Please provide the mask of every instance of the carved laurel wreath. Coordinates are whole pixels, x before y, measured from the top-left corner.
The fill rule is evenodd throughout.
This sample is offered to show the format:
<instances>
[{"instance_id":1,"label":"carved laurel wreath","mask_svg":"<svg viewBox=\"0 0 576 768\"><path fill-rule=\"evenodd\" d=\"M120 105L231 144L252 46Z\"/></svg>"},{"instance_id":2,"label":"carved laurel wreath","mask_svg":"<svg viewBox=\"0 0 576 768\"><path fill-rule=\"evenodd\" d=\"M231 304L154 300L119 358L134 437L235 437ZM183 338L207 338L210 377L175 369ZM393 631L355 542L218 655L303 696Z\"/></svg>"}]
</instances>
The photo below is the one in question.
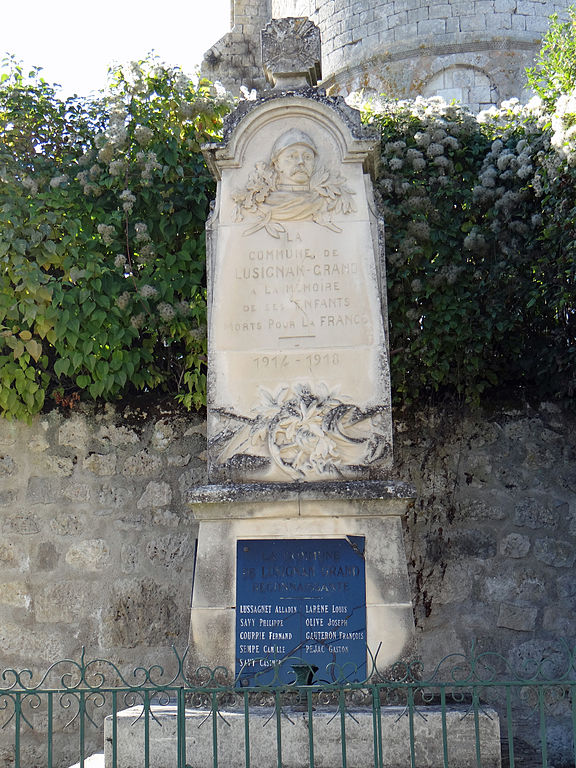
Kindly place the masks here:
<instances>
[{"instance_id":1,"label":"carved laurel wreath","mask_svg":"<svg viewBox=\"0 0 576 768\"><path fill-rule=\"evenodd\" d=\"M255 164L254 170L250 175L245 188L231 193L235 204L233 214L236 221L242 221L247 217L256 217L257 221L244 232L245 236L264 229L271 235L277 238L286 231L279 218L286 220L285 216L280 217L279 208L270 198L271 194L277 190L277 175L275 169L268 163L262 161ZM315 171L311 179L307 200L302 202L302 209L295 218L299 220L310 220L335 232L343 231L333 221L334 215L353 213L356 209L353 197L354 193L346 184L346 179L339 174L333 173L323 167L319 167ZM295 192L295 201L299 193Z\"/></svg>"}]
</instances>

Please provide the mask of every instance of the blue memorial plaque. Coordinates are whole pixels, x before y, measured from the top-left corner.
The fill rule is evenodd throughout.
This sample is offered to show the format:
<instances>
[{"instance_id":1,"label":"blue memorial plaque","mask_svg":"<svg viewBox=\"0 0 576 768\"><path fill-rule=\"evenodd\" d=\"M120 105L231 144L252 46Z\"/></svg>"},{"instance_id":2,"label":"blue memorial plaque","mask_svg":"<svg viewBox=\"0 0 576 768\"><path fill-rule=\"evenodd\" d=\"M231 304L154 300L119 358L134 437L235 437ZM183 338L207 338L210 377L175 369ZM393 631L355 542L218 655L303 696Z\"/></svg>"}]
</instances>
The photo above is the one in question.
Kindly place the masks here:
<instances>
[{"instance_id":1,"label":"blue memorial plaque","mask_svg":"<svg viewBox=\"0 0 576 768\"><path fill-rule=\"evenodd\" d=\"M295 681L293 665L302 664L318 667L314 682L337 680L362 681L366 676L366 617L364 537L351 536L337 539L241 540L237 543L236 617L236 673L240 684L247 685L257 682L268 682L274 675L265 675L281 662L277 683L287 683Z\"/></svg>"}]
</instances>

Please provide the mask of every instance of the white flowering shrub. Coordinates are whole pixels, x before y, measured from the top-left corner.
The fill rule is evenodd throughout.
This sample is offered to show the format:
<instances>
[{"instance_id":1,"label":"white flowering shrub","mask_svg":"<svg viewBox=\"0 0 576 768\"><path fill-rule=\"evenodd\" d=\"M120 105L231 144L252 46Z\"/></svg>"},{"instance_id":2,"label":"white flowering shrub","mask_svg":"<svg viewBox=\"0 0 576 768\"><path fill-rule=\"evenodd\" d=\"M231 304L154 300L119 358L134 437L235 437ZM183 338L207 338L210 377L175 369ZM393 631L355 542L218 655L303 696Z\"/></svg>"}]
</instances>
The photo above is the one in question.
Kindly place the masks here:
<instances>
[{"instance_id":1,"label":"white flowering shrub","mask_svg":"<svg viewBox=\"0 0 576 768\"><path fill-rule=\"evenodd\" d=\"M571 397L576 387L576 258L576 215L574 158L576 140L570 96L561 96L550 113L539 97L524 106L514 100L476 116L438 98L405 102L371 102L363 106L364 118L382 130L382 161L376 190L385 219L393 386L398 400L409 403L434 391L453 391L473 402L495 388L521 387L540 396Z\"/></svg>"},{"instance_id":2,"label":"white flowering shrub","mask_svg":"<svg viewBox=\"0 0 576 768\"><path fill-rule=\"evenodd\" d=\"M230 103L208 83L187 78L180 71L149 60L115 72L109 92L94 100L60 100L35 70L27 75L14 59L5 59L0 74L0 383L0 412L9 417L26 418L41 409L47 396L58 402L76 402L80 397L111 399L135 389L173 392L187 408L200 406L205 400L205 276L204 225L214 188L200 152L200 144L218 134Z\"/></svg>"}]
</instances>

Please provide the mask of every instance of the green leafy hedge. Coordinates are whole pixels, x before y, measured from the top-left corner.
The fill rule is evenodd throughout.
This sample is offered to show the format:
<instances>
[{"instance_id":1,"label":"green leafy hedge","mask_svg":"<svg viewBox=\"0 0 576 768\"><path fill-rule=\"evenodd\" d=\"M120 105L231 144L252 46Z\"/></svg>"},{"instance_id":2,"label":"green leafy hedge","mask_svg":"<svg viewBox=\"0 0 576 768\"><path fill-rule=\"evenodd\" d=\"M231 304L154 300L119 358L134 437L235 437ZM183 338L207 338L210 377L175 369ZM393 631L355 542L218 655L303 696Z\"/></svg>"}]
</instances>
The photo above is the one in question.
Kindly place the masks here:
<instances>
[{"instance_id":1,"label":"green leafy hedge","mask_svg":"<svg viewBox=\"0 0 576 768\"><path fill-rule=\"evenodd\" d=\"M382 103L365 107L366 118L382 130L382 168L377 185L385 218L393 382L397 399L408 403L436 390L450 390L475 403L493 388L521 387L540 397L572 397L576 383L576 218L574 140L564 132L565 122L554 131L551 118L538 98L525 107L514 101L475 117L458 107L432 99L400 104Z\"/></svg>"},{"instance_id":2,"label":"green leafy hedge","mask_svg":"<svg viewBox=\"0 0 576 768\"><path fill-rule=\"evenodd\" d=\"M195 83L178 71L148 60L116 72L109 94L100 100L58 99L53 88L43 81L36 70L26 74L14 60L5 60L0 89L0 408L6 416L26 418L41 409L47 395L61 404L82 398L110 400L133 389L171 391L188 407L201 405L205 394L205 329L204 226L214 189L199 149L201 143L212 138L221 129L221 118L230 106L206 82Z\"/></svg>"}]
</instances>

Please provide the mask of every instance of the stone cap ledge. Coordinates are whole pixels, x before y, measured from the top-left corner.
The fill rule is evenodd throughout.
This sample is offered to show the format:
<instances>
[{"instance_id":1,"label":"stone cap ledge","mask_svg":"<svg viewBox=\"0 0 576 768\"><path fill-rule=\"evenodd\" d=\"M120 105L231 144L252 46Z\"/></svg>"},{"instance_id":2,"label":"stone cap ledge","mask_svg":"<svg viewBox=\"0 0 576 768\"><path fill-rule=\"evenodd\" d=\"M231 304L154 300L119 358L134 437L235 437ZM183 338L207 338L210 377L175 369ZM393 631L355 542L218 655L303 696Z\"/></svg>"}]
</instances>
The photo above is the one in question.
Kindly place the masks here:
<instances>
[{"instance_id":1,"label":"stone cap ledge","mask_svg":"<svg viewBox=\"0 0 576 768\"><path fill-rule=\"evenodd\" d=\"M337 500L396 500L409 502L416 498L416 489L406 482L377 480L373 481L359 481L339 481L296 483L237 483L200 485L189 488L186 493L186 501L190 504L258 502Z\"/></svg>"}]
</instances>

